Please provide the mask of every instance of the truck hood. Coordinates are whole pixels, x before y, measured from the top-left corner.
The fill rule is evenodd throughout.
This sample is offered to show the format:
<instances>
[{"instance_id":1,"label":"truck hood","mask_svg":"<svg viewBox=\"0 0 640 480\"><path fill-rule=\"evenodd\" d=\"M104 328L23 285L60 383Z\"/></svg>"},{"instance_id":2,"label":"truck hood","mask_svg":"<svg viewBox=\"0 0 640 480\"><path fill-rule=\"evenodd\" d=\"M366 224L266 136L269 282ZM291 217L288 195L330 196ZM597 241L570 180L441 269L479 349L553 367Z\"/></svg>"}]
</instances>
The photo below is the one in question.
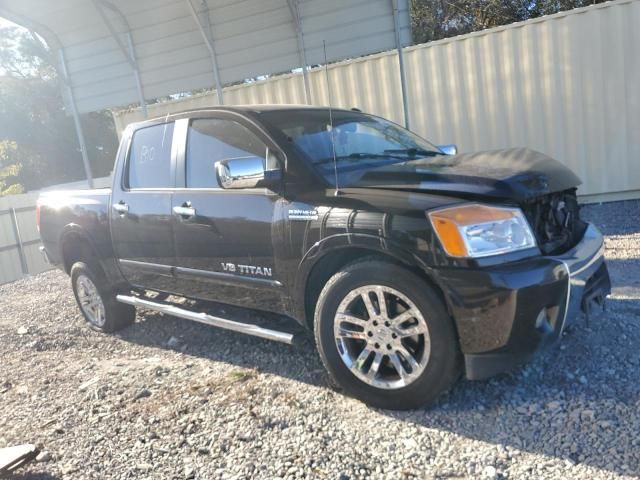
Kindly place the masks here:
<instances>
[{"instance_id":1,"label":"truck hood","mask_svg":"<svg viewBox=\"0 0 640 480\"><path fill-rule=\"evenodd\" d=\"M570 169L542 153L528 149L520 148L445 156L428 157L385 166L371 170L350 186L356 187L395 189L431 192L443 195L458 195L507 199L520 202L547 194L577 187L582 182Z\"/></svg>"}]
</instances>

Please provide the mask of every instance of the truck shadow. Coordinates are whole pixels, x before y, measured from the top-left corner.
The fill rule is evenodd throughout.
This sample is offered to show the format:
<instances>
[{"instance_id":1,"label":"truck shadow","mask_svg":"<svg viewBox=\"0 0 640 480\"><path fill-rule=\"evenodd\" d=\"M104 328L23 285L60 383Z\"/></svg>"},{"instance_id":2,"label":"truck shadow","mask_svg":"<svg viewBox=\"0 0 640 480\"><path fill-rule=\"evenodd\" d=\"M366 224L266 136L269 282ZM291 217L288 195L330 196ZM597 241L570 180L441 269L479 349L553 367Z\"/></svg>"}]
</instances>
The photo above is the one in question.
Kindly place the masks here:
<instances>
[{"instance_id":1,"label":"truck shadow","mask_svg":"<svg viewBox=\"0 0 640 480\"><path fill-rule=\"evenodd\" d=\"M525 367L489 380L477 382L461 381L431 408L404 412L377 411L399 421L454 433L472 439L523 452L529 452L562 459L572 463L580 463L620 474L640 474L640 457L638 453L638 437L640 402L640 386L634 373L640 368L640 351L629 346L640 344L640 304L635 300L614 299L609 301L607 313L591 319L589 328L581 318L568 330L561 344L541 354ZM312 337L306 336L298 346L292 347L155 314L147 313L142 320L120 334L123 340L157 348L167 348L167 338L174 337L182 343L184 354L253 369L317 386L331 388L317 354Z\"/></svg>"}]
</instances>

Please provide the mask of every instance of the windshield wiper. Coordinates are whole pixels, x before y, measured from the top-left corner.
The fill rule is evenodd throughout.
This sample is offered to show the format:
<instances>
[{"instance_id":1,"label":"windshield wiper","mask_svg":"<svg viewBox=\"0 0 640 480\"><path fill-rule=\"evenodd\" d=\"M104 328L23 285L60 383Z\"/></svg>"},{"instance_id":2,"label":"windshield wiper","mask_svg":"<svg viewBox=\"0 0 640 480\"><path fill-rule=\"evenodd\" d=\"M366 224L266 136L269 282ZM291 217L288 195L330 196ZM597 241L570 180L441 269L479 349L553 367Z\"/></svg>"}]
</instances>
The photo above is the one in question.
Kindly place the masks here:
<instances>
[{"instance_id":1,"label":"windshield wiper","mask_svg":"<svg viewBox=\"0 0 640 480\"><path fill-rule=\"evenodd\" d=\"M384 153L360 152L356 152L346 155L336 155L336 161L347 159L377 158L391 158L404 159L407 157L396 155L394 155L392 151L386 151L385 149ZM321 164L328 163L333 161L333 156L331 156L312 162L316 165Z\"/></svg>"},{"instance_id":2,"label":"windshield wiper","mask_svg":"<svg viewBox=\"0 0 640 480\"><path fill-rule=\"evenodd\" d=\"M385 153L396 154L405 154L412 157L419 156L432 156L443 155L443 153L438 151L428 150L417 148L413 148L395 149L388 149L384 151Z\"/></svg>"}]
</instances>

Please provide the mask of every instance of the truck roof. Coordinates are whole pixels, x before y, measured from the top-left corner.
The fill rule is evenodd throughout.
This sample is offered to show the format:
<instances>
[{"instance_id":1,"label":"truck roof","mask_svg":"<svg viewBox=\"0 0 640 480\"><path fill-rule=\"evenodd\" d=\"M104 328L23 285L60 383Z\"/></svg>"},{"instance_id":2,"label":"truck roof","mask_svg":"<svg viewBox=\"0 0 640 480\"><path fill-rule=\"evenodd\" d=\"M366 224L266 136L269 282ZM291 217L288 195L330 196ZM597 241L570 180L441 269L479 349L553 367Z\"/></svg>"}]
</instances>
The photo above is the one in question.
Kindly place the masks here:
<instances>
[{"instance_id":1,"label":"truck roof","mask_svg":"<svg viewBox=\"0 0 640 480\"><path fill-rule=\"evenodd\" d=\"M259 104L257 105L235 105L215 106L190 109L172 113L129 124L129 126L134 128L145 125L161 122L165 122L169 119L186 116L191 113L197 113L207 111L225 111L241 113L251 113L258 114L262 112L272 111L311 110L317 111L320 110L329 110L329 106L318 106L302 104ZM357 108L349 109L332 107L334 111L361 111Z\"/></svg>"}]
</instances>

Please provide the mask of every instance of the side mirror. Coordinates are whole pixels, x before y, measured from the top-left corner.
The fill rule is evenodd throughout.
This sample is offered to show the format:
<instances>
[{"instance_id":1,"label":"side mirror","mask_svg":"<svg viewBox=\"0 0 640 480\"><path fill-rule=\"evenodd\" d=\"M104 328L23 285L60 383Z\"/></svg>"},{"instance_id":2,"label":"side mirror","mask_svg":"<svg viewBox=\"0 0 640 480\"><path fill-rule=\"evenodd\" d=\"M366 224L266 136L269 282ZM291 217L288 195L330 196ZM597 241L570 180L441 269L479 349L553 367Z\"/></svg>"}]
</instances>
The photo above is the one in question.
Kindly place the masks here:
<instances>
[{"instance_id":1,"label":"side mirror","mask_svg":"<svg viewBox=\"0 0 640 480\"><path fill-rule=\"evenodd\" d=\"M446 155L456 155L458 152L457 146L454 144L447 144L443 145L438 145L438 148Z\"/></svg>"},{"instance_id":2,"label":"side mirror","mask_svg":"<svg viewBox=\"0 0 640 480\"><path fill-rule=\"evenodd\" d=\"M259 157L241 157L239 158L228 159L217 161L215 164L216 175L220 186L225 189L238 189L262 187L270 188L279 183L281 177L281 173L279 169L275 169L265 170L264 163L264 159Z\"/></svg>"}]
</instances>

